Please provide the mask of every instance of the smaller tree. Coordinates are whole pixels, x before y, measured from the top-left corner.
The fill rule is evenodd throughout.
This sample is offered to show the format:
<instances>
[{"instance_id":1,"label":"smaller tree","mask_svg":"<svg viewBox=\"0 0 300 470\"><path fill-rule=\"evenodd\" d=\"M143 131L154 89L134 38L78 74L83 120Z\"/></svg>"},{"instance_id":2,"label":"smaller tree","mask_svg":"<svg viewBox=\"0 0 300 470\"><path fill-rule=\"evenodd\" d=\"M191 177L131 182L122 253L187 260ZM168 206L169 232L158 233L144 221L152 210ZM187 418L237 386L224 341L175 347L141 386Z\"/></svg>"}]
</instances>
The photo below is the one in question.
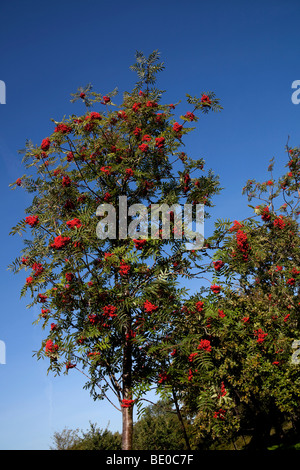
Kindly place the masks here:
<instances>
[{"instance_id":1,"label":"smaller tree","mask_svg":"<svg viewBox=\"0 0 300 470\"><path fill-rule=\"evenodd\" d=\"M55 432L53 436L54 447L50 447L51 450L121 450L121 434L118 432L113 433L106 428L104 430L97 427L96 424L90 422L90 428L86 431L81 431L81 436L78 429L72 430L65 428L61 433Z\"/></svg>"},{"instance_id":2,"label":"smaller tree","mask_svg":"<svg viewBox=\"0 0 300 470\"><path fill-rule=\"evenodd\" d=\"M176 411L174 410L172 402L160 401L155 404L147 407L146 407L140 419L134 424L133 443L133 449L138 450L187 450L187 448L180 424L177 418ZM189 421L185 418L185 424L186 428L190 427Z\"/></svg>"},{"instance_id":3,"label":"smaller tree","mask_svg":"<svg viewBox=\"0 0 300 470\"><path fill-rule=\"evenodd\" d=\"M271 430L275 431L277 440L283 436L283 424L287 420L299 429L300 408L299 404L300 390L299 365L292 359L294 351L293 346L300 338L300 283L300 237L298 219L300 212L300 150L288 148L287 172L276 181L273 175L273 159L269 166L270 177L263 184L249 180L243 190L251 202L256 197L259 201L258 205L250 205L255 215L241 221L218 220L214 233L207 241L205 250L210 264L205 277L209 285L202 288L197 295L190 297L185 304L186 317L176 324L178 343L168 372L173 377L189 410L196 413L195 425L200 437L235 439L240 433L252 436L250 448L266 448L270 440Z\"/></svg>"},{"instance_id":4,"label":"smaller tree","mask_svg":"<svg viewBox=\"0 0 300 470\"><path fill-rule=\"evenodd\" d=\"M79 433L79 429L72 430L67 428L65 428L60 432L56 431L53 436L52 438L53 444L54 445L50 446L50 450L69 450L73 449L77 445L80 440Z\"/></svg>"}]
</instances>

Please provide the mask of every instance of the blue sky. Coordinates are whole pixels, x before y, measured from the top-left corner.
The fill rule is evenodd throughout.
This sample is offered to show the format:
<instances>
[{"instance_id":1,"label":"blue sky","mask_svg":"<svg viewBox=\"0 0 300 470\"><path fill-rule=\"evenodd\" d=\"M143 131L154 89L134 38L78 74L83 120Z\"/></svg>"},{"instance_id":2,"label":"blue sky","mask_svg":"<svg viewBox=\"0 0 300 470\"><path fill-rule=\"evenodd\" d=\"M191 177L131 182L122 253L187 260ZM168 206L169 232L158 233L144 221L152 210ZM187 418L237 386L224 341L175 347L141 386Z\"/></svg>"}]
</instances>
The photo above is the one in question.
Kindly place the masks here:
<instances>
[{"instance_id":1,"label":"blue sky","mask_svg":"<svg viewBox=\"0 0 300 470\"><path fill-rule=\"evenodd\" d=\"M189 154L195 158L202 157L220 178L224 190L215 200L216 207L212 211L212 221L219 217L241 220L247 213L247 200L240 193L248 177L264 182L268 177L266 170L270 158L275 157L279 174L285 162L285 146L290 135L290 146L300 146L300 106L292 103L292 81L299 79L300 7L298 0L211 1L193 0L183 2L166 0L146 2L116 0L112 2L97 0L12 1L0 3L0 79L6 83L6 105L0 105L1 217L1 288L0 339L6 344L6 364L0 364L0 449L48 449L54 432L65 427L87 429L90 421L113 430L120 429L120 415L106 402L94 402L83 388L84 378L74 370L68 377L46 376L47 363L31 356L39 347L43 332L32 323L38 312L25 308L30 299L20 299L20 290L24 282L23 275L13 276L6 267L18 254L23 245L21 238L7 235L12 227L22 216L31 199L20 190L12 192L7 186L25 172L17 151L24 147L27 138L38 144L52 129L51 118L59 120L65 115L84 112L82 104L70 104L70 94L80 86L91 82L95 90L105 94L117 87L120 93L132 90L136 77L128 68L134 61L135 50L142 50L146 55L158 48L167 69L159 76L158 87L166 90L165 103L183 101L182 107L185 111L185 94L198 95L203 91L213 90L220 99L224 110L219 114L212 114L200 120L197 131L189 136Z\"/></svg>"}]
</instances>

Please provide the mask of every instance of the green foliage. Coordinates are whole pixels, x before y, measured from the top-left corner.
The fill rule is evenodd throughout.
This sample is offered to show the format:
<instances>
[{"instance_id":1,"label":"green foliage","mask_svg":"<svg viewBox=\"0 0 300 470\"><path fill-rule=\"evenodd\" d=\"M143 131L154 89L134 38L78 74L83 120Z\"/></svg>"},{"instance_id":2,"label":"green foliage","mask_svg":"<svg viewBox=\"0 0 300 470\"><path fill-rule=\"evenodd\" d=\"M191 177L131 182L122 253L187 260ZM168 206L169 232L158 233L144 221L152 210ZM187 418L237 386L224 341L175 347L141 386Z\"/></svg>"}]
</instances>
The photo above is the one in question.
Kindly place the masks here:
<instances>
[{"instance_id":1,"label":"green foliage","mask_svg":"<svg viewBox=\"0 0 300 470\"><path fill-rule=\"evenodd\" d=\"M141 51L136 51L136 63L129 67L131 70L137 73L139 80L136 84L135 90L140 90L144 84L149 85L153 85L156 80L156 73L163 71L165 67L163 62L158 62L160 54L157 49L150 54L147 59Z\"/></svg>"},{"instance_id":2,"label":"green foliage","mask_svg":"<svg viewBox=\"0 0 300 470\"><path fill-rule=\"evenodd\" d=\"M142 417L135 423L134 429L133 450L187 450L180 425L175 412L170 403L166 402L160 401L154 405L146 407ZM188 421L185 425L189 426Z\"/></svg>"}]
</instances>

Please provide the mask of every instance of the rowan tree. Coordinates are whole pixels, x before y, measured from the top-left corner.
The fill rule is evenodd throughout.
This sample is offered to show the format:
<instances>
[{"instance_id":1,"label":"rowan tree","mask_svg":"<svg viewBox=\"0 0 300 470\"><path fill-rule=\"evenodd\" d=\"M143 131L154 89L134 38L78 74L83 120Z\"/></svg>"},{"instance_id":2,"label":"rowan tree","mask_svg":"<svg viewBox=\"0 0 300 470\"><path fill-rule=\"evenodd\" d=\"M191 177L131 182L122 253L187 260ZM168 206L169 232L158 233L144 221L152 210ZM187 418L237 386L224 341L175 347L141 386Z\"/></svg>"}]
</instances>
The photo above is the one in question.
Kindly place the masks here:
<instances>
[{"instance_id":1,"label":"rowan tree","mask_svg":"<svg viewBox=\"0 0 300 470\"><path fill-rule=\"evenodd\" d=\"M275 179L272 159L269 166L269 178L262 183L250 179L242 190L248 197L253 214L243 220L217 220L213 234L206 242L205 250L210 264L205 274L208 282L203 280L203 289L186 301L186 309L189 315L189 328L184 322L178 323L178 343L176 360L172 366L173 374L181 388L187 407L196 414L195 429L198 438L210 436L213 442L223 438L235 439L239 435L251 436L250 448L266 448L271 441L271 429L275 432L274 438L280 441L284 435L284 424L293 425L295 434L299 430L300 410L299 405L300 387L299 377L300 301L299 292L300 272L299 225L298 220L300 212L300 149L287 147L288 159L286 166L288 170L280 177ZM200 372L204 355L206 359L206 373ZM254 206L252 200L258 200Z\"/></svg>"},{"instance_id":2,"label":"rowan tree","mask_svg":"<svg viewBox=\"0 0 300 470\"><path fill-rule=\"evenodd\" d=\"M171 205L185 202L195 207L203 205L208 209L212 204L212 196L220 191L218 179L211 170L205 171L203 158L194 159L185 155L183 142L189 132L193 131L200 115L222 109L213 91L202 93L200 98L187 95L187 113L175 118L174 113L178 104L162 104L163 92L155 88L156 74L165 68L155 50L147 59L141 52L136 52L136 63L130 68L138 74L138 80L132 92L124 92L122 102L117 105L117 90L104 94L94 92L91 85L79 89L72 97L73 102L80 101L86 107L83 114L65 117L60 121L53 120L54 131L37 145L27 141L22 162L33 175L23 175L12 184L13 188L21 187L33 195L32 204L25 211L25 216L12 230L12 234L27 232L23 251L10 266L15 273L25 269L28 273L21 295L31 294L32 300L28 307L39 305L41 309L37 320L45 331L45 338L36 354L37 358L48 358L50 370L56 374L67 373L75 367L87 376L86 386L95 400L106 398L122 413L122 449L132 449L132 420L133 406L142 402L145 392L160 383L162 374L160 357L153 353L153 346L162 347L163 342L172 330L174 318L183 314L178 307L185 289L179 283L180 278L191 275L199 262L201 253L186 249L187 233L181 233ZM142 229L138 212L127 213L127 227L136 223L137 237L131 238L120 225L121 217L120 196L126 196L127 207L133 209L137 203L147 208L146 220L150 221L153 205L167 204L170 208L171 237L164 236L162 222L158 222L155 233L150 222L147 233ZM102 211L104 203L115 209L115 217L109 218L109 211ZM104 219L109 221L105 230L98 230L100 221L103 229Z\"/></svg>"}]
</instances>

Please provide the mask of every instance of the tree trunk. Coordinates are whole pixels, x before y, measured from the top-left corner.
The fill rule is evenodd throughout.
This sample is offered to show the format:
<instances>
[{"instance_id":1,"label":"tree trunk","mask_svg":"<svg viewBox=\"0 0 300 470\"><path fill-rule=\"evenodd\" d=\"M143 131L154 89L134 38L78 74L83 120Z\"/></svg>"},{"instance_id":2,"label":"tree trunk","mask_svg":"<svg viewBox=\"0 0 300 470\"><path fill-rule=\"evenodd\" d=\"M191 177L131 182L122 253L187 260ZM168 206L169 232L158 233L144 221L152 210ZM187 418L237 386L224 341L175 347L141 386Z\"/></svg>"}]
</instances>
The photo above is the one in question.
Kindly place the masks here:
<instances>
[{"instance_id":1,"label":"tree trunk","mask_svg":"<svg viewBox=\"0 0 300 470\"><path fill-rule=\"evenodd\" d=\"M129 313L128 317L128 321L126 326L124 329L124 333L125 339L123 351L123 357L122 394L123 399L127 400L132 398L132 348L130 334L131 319ZM122 450L132 450L133 440L133 407L132 406L128 407L122 407Z\"/></svg>"},{"instance_id":2,"label":"tree trunk","mask_svg":"<svg viewBox=\"0 0 300 470\"><path fill-rule=\"evenodd\" d=\"M187 450L191 450L189 440L184 423L179 406L175 391L176 390L172 389L173 398L176 410L177 416L179 420L180 425L183 433L184 438L187 448Z\"/></svg>"},{"instance_id":3,"label":"tree trunk","mask_svg":"<svg viewBox=\"0 0 300 470\"><path fill-rule=\"evenodd\" d=\"M132 450L133 432L133 409L134 408L131 407L127 408L123 408L122 413L122 450Z\"/></svg>"}]
</instances>

